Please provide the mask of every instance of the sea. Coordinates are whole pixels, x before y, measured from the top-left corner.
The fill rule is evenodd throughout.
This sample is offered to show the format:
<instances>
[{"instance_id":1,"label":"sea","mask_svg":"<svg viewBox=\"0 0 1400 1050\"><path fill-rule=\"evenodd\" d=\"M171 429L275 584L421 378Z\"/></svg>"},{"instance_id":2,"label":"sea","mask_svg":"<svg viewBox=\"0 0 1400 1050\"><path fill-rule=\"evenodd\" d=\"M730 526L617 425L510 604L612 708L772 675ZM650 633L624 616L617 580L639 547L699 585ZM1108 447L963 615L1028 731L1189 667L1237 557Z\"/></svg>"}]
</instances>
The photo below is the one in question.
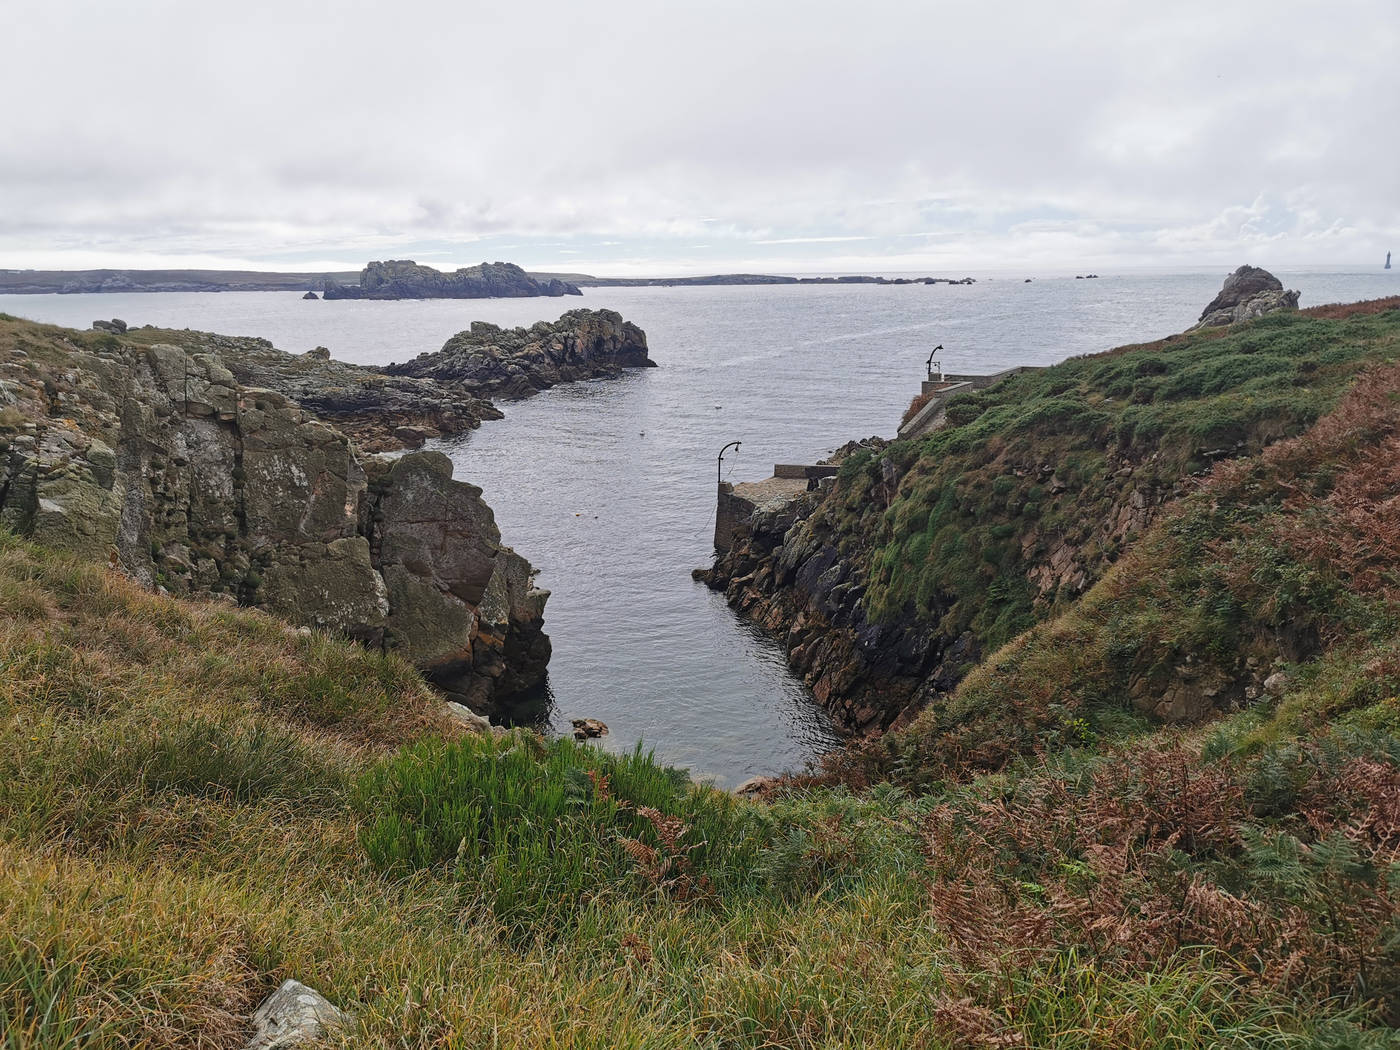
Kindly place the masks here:
<instances>
[{"instance_id":1,"label":"sea","mask_svg":"<svg viewBox=\"0 0 1400 1050\"><path fill-rule=\"evenodd\" d=\"M623 378L564 385L524 401L502 403L506 416L458 439L432 443L453 458L456 476L482 487L506 541L539 568L538 584L552 591L544 621L555 647L542 704L542 724L567 733L571 718L600 718L611 730L599 743L617 751L642 746L663 761L729 788L752 775L799 769L839 742L839 735L803 684L788 672L780 644L733 614L721 597L691 579L691 570L711 563L717 476L733 481L767 478L775 463L813 463L850 439L893 435L932 355L947 372L986 373L1021 364L1040 365L1185 330L1220 288L1225 272L1040 278L985 274L972 285L830 285L587 289L581 298L371 302L302 300L300 293L156 293L0 296L0 312L84 328L96 318L264 337L291 353L326 346L335 358L375 366L434 350L473 321L525 326L579 307L612 308L644 328L657 369L631 370ZM1306 306L1400 294L1400 270L1365 272L1274 271ZM732 440L742 442L719 462L717 453Z\"/></svg>"}]
</instances>

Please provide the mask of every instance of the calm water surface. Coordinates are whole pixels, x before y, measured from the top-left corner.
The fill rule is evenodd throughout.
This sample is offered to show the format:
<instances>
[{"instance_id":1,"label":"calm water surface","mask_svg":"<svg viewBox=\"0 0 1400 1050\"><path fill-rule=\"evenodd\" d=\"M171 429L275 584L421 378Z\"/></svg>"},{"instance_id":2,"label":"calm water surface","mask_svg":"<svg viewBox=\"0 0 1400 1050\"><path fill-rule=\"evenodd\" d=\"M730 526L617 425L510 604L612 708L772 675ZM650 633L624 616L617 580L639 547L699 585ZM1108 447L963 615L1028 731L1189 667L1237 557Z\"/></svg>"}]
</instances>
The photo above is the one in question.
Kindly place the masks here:
<instances>
[{"instance_id":1,"label":"calm water surface","mask_svg":"<svg viewBox=\"0 0 1400 1050\"><path fill-rule=\"evenodd\" d=\"M744 445L724 463L730 481L767 477L774 462L811 462L852 438L892 434L934 344L947 371L991 372L1014 364L1040 364L1184 330L1218 289L1224 274L982 281L972 286L852 286L590 289L582 299L368 302L303 301L297 293L174 293L0 297L0 311L84 328L97 317L266 338L294 353L324 344L339 359L377 365L433 349L474 320L526 325L579 306L614 308L646 329L656 369L631 372L624 379L563 386L524 402L502 404L507 417L442 447L457 464L457 476L483 487L507 541L540 568L540 584L552 590L545 623L555 647L548 681L555 727L581 715L604 719L612 729L604 744L624 749L641 740L664 760L730 785L752 774L799 766L836 739L829 723L802 685L788 674L779 646L736 619L719 596L689 579L690 569L710 562L717 450L732 439ZM1279 273L1306 305L1400 294L1397 274Z\"/></svg>"}]
</instances>

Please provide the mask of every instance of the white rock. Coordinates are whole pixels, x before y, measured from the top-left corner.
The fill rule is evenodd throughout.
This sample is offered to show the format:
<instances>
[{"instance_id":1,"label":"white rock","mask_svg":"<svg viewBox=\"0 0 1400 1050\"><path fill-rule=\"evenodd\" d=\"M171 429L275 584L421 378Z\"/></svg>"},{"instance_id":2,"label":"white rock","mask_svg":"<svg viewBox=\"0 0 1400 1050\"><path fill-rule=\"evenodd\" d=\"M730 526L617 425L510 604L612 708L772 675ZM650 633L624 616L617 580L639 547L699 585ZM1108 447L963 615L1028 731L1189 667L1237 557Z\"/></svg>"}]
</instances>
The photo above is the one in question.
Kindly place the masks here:
<instances>
[{"instance_id":1,"label":"white rock","mask_svg":"<svg viewBox=\"0 0 1400 1050\"><path fill-rule=\"evenodd\" d=\"M262 1002L250 1019L256 1031L244 1050L274 1050L321 1038L329 1029L342 1029L347 1019L345 1014L314 990L294 980L288 979Z\"/></svg>"},{"instance_id":2,"label":"white rock","mask_svg":"<svg viewBox=\"0 0 1400 1050\"><path fill-rule=\"evenodd\" d=\"M778 783L775 778L760 775L749 778L733 789L733 794L742 797L760 797L768 789Z\"/></svg>"},{"instance_id":3,"label":"white rock","mask_svg":"<svg viewBox=\"0 0 1400 1050\"><path fill-rule=\"evenodd\" d=\"M1290 678L1282 672L1275 672L1267 677L1263 684L1265 691L1271 695L1277 697L1282 696L1290 684Z\"/></svg>"},{"instance_id":4,"label":"white rock","mask_svg":"<svg viewBox=\"0 0 1400 1050\"><path fill-rule=\"evenodd\" d=\"M445 703L446 712L456 720L474 731L483 732L489 732L492 727L488 719L472 711L464 705L451 701Z\"/></svg>"}]
</instances>

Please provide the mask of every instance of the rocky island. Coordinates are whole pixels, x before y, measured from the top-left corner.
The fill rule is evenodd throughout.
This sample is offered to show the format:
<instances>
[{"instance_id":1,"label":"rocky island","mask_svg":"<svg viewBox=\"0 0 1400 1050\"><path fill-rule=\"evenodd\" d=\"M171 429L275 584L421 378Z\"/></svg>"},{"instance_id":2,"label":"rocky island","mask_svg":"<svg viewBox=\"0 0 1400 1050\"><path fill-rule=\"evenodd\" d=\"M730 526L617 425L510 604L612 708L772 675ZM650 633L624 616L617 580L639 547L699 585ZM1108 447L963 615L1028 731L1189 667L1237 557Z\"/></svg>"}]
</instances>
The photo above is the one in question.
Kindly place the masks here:
<instances>
[{"instance_id":1,"label":"rocky island","mask_svg":"<svg viewBox=\"0 0 1400 1050\"><path fill-rule=\"evenodd\" d=\"M328 277L323 286L323 299L328 300L360 299L381 300L450 298L461 299L580 295L579 287L557 278L537 279L515 264L499 262L481 264L447 273L407 260L391 260L386 262L372 261L360 272L358 284L348 286Z\"/></svg>"},{"instance_id":2,"label":"rocky island","mask_svg":"<svg viewBox=\"0 0 1400 1050\"><path fill-rule=\"evenodd\" d=\"M614 311L577 309L564 314L556 323L540 322L528 328L507 329L480 321L448 340L440 351L423 354L408 362L384 367L386 376L427 379L482 395L518 399L560 383L592 378L619 376L624 369L656 367L649 356L645 332Z\"/></svg>"}]
</instances>

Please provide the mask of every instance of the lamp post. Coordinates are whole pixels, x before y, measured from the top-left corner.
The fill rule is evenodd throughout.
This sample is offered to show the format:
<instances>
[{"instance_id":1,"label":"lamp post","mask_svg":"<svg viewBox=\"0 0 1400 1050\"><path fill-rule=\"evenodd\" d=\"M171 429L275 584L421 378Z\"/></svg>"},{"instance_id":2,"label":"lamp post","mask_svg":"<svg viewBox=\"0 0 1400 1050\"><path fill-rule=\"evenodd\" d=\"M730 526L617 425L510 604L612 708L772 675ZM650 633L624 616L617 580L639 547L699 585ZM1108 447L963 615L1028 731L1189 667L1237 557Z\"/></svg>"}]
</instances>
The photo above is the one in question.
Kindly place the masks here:
<instances>
[{"instance_id":1,"label":"lamp post","mask_svg":"<svg viewBox=\"0 0 1400 1050\"><path fill-rule=\"evenodd\" d=\"M926 363L928 380L932 381L934 377L933 372L934 365L938 364L938 381L943 381L943 374L941 362L935 362L934 355L939 351L943 350L942 344L938 344L931 352Z\"/></svg>"},{"instance_id":2,"label":"lamp post","mask_svg":"<svg viewBox=\"0 0 1400 1050\"><path fill-rule=\"evenodd\" d=\"M722 467L723 457L726 451L732 447L737 451L742 443L739 440L728 442L720 451L717 460L717 484L722 482Z\"/></svg>"}]
</instances>

